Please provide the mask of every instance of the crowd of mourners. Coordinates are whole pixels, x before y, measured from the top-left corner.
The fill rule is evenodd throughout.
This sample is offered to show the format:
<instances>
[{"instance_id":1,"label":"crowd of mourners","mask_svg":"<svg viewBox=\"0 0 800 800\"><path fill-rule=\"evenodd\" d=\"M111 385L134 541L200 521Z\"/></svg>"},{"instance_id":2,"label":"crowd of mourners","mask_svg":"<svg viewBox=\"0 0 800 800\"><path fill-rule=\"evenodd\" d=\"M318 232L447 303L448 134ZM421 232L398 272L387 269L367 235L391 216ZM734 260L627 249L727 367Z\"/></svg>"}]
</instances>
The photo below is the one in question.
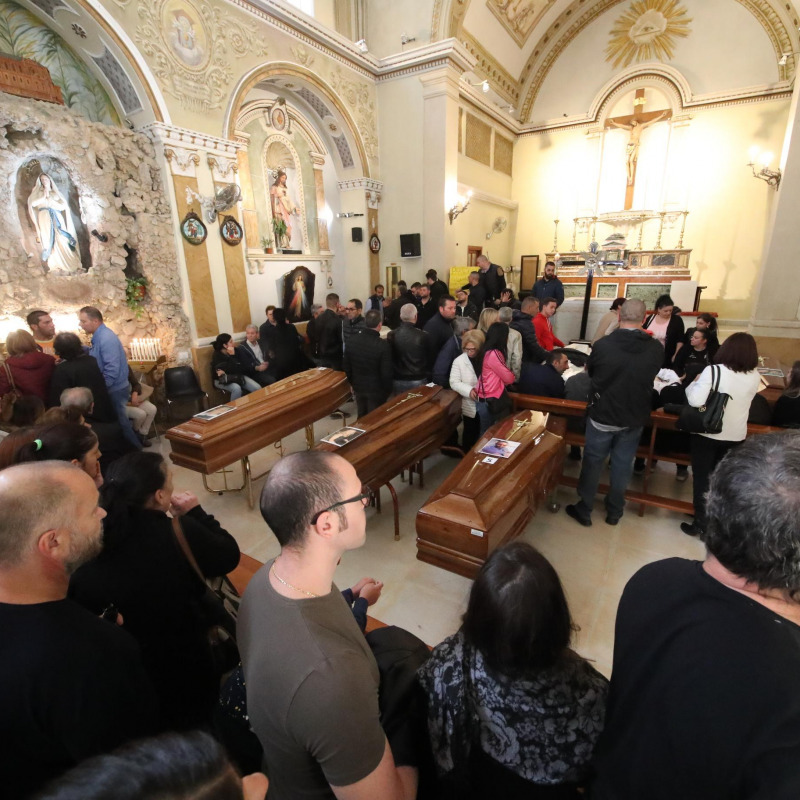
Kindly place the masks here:
<instances>
[{"instance_id":1,"label":"crowd of mourners","mask_svg":"<svg viewBox=\"0 0 800 800\"><path fill-rule=\"evenodd\" d=\"M93 306L79 310L80 327L93 338L88 348L75 333L57 333L47 311L30 312L28 326L8 335L0 388L11 429L0 444L0 781L10 800L188 800L484 798L690 798L800 798L800 528L800 436L791 430L748 437L748 422L800 428L800 360L773 409L761 406L759 359L754 337L738 332L719 342L715 315L698 314L691 329L666 294L647 315L643 301L616 299L598 325L589 354L559 341L552 324L565 295L552 263L521 302L506 286L501 269L482 256L466 285L452 295L434 270L390 299L379 284L365 304L329 293L301 335L281 308L268 307L264 324L248 326L244 342L222 332L214 341L210 378L231 400L316 365L345 370L361 417L391 397L432 381L461 395L462 425L445 450L467 452L489 428L513 412L509 391L585 402L586 416L573 421L584 435L577 495L565 514L590 528L602 470L609 465L604 522L618 524L651 411L704 407L713 391L728 395L720 433L674 433L664 448L690 452L695 516L680 527L707 546L703 562L675 558L649 564L631 578L619 603L611 683L573 649L575 626L559 576L544 555L520 540L495 549L474 579L460 629L430 651L413 633L390 627L367 631L367 610L380 599L384 584L370 576L339 592L333 575L344 553L364 545L369 494L346 459L314 450L286 456L271 470L261 494L260 513L281 549L249 582L232 630L230 613L209 588L239 565L238 543L191 493L176 488L168 461L147 446L155 409L129 367L123 346Z\"/></svg>"}]
</instances>

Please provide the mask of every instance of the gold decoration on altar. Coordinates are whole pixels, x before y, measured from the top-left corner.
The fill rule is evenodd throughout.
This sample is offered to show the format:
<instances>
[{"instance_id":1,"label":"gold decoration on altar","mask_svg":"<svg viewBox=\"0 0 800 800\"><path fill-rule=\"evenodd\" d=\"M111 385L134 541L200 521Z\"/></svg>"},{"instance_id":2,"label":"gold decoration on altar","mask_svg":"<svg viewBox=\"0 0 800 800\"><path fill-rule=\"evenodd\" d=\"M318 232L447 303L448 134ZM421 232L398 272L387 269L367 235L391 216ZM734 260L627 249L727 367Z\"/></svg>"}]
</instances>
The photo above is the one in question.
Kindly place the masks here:
<instances>
[{"instance_id":1,"label":"gold decoration on altar","mask_svg":"<svg viewBox=\"0 0 800 800\"><path fill-rule=\"evenodd\" d=\"M616 20L611 30L609 43L606 49L606 61L612 61L615 68L628 66L635 61L664 60L673 58L677 38L686 38L690 32L689 23L693 20L688 17L686 8L680 4L678 0L634 0L629 9Z\"/></svg>"}]
</instances>

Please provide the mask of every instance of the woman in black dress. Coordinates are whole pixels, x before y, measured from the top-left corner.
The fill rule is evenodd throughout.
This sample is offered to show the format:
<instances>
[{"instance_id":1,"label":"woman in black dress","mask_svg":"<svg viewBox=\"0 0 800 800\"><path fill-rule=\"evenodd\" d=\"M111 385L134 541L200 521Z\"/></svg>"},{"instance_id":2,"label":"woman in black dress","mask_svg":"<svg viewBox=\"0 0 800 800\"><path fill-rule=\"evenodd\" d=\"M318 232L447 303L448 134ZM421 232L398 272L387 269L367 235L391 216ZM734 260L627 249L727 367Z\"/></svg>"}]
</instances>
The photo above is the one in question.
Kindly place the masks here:
<instances>
[{"instance_id":1,"label":"woman in black dress","mask_svg":"<svg viewBox=\"0 0 800 800\"><path fill-rule=\"evenodd\" d=\"M302 348L303 340L292 323L287 322L284 308L274 308L273 315L275 326L269 341L270 353L270 361L274 366L277 378L281 379L313 367L313 365L306 356Z\"/></svg>"}]
</instances>

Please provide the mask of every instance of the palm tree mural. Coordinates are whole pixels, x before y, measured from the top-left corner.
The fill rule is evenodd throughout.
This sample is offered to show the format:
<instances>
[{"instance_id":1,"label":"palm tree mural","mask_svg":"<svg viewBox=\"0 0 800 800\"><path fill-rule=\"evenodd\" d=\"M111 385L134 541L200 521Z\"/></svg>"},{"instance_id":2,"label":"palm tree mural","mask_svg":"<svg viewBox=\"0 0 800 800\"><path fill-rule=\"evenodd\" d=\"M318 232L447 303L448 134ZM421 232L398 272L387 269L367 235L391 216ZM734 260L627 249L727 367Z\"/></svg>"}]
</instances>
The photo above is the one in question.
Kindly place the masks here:
<instances>
[{"instance_id":1,"label":"palm tree mural","mask_svg":"<svg viewBox=\"0 0 800 800\"><path fill-rule=\"evenodd\" d=\"M0 0L0 52L22 58L28 58L47 68L55 85L60 88L65 105L90 120L107 124L121 125L121 120L106 90L62 38L26 9L8 0Z\"/></svg>"}]
</instances>

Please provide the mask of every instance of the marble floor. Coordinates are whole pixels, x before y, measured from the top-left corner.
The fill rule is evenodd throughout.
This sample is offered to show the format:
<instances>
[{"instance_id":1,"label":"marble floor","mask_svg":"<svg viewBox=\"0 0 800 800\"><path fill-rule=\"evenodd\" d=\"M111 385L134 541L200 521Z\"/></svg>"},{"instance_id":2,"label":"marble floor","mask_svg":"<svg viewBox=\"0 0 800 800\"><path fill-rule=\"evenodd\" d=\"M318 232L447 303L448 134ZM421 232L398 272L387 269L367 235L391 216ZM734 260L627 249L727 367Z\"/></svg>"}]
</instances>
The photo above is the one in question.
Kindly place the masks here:
<instances>
[{"instance_id":1,"label":"marble floor","mask_svg":"<svg viewBox=\"0 0 800 800\"><path fill-rule=\"evenodd\" d=\"M616 527L606 525L599 501L591 528L584 528L564 514L563 506L574 499L574 491L561 486L558 498L562 508L556 515L542 509L528 524L522 538L538 548L555 566L563 582L575 623L579 627L573 646L607 676L611 672L615 617L619 598L628 579L644 564L671 556L703 559L704 545L680 532L679 523L688 518L662 509L648 508L642 518L632 508ZM383 491L383 514L367 508L367 541L363 548L345 554L335 579L342 589L366 575L384 581L385 588L379 601L369 613L387 623L403 626L433 646L458 629L472 581L416 560L414 516L435 487L450 473L457 461L437 454L425 461L425 487L411 486L397 478L393 482L399 498L401 538L395 542L389 492ZM243 494L206 494L199 474L177 467L175 471L175 490L192 490L199 495L204 508L235 536L243 552L263 562L279 552L278 543L262 519L257 507L250 510ZM691 501L691 481L676 483L674 465L660 463L651 479L653 487ZM268 448L251 458L254 475L266 470L280 456L276 448ZM305 434L301 431L282 441L285 454L305 448ZM338 419L324 419L315 424L316 439L342 426ZM167 454L169 443L164 439L153 444ZM577 475L581 464L567 461L568 469ZM238 467L228 478L236 486ZM256 497L263 484L263 478L255 482ZM632 488L641 483L641 477L633 476ZM344 406L353 416L356 409Z\"/></svg>"}]
</instances>

